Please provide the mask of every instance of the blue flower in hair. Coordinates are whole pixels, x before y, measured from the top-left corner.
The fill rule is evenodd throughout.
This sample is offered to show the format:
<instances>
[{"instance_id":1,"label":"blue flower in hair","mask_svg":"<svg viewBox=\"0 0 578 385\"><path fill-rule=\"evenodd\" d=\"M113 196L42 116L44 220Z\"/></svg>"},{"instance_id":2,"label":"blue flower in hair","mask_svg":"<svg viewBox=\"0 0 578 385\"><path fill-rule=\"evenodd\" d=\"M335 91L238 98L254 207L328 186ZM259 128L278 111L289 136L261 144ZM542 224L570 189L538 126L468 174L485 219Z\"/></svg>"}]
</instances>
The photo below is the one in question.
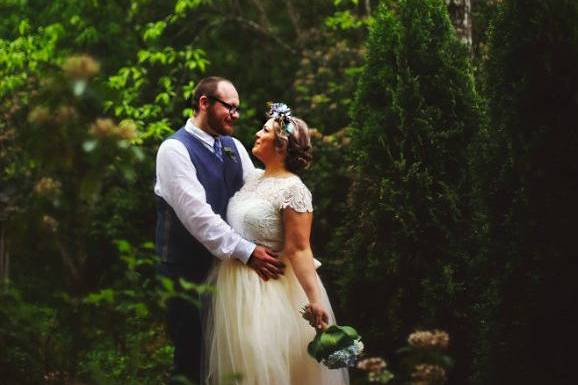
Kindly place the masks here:
<instances>
[{"instance_id":1,"label":"blue flower in hair","mask_svg":"<svg viewBox=\"0 0 578 385\"><path fill-rule=\"evenodd\" d=\"M268 113L269 117L274 119L279 122L282 128L286 133L291 134L295 131L295 126L291 119L292 112L290 108L284 103L270 103L270 109Z\"/></svg>"},{"instance_id":2,"label":"blue flower in hair","mask_svg":"<svg viewBox=\"0 0 578 385\"><path fill-rule=\"evenodd\" d=\"M292 112L290 108L284 103L272 103L270 107L269 116L272 118L276 119L276 120L280 118L290 117Z\"/></svg>"}]
</instances>

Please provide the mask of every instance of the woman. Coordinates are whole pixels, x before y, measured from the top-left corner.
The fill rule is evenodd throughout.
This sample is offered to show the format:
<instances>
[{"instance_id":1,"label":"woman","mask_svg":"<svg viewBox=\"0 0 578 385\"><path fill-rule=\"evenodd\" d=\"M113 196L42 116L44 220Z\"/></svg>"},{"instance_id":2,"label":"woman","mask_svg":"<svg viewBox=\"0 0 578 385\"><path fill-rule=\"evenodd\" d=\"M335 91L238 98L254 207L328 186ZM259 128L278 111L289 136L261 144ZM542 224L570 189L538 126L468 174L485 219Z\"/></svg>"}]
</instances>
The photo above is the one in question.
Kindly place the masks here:
<instances>
[{"instance_id":1,"label":"woman","mask_svg":"<svg viewBox=\"0 0 578 385\"><path fill-rule=\"evenodd\" d=\"M311 194L296 174L305 168L311 161L311 147L306 122L291 116L291 111L282 103L272 104L268 120L256 136L253 154L265 164L265 170L258 170L230 200L227 213L228 222L242 236L277 251L286 265L285 275L277 280L264 281L251 269L235 260L228 260L218 264L211 275L210 282L215 288L207 323L207 383L222 384L231 379L230 375L239 374L242 379L237 383L249 385L340 385L349 383L347 370L331 370L322 366L307 354L307 344L315 337L315 330L301 317L300 310L306 306L313 316L316 329L335 322L327 295L315 271L319 263L313 257L309 241L312 219Z\"/></svg>"}]
</instances>

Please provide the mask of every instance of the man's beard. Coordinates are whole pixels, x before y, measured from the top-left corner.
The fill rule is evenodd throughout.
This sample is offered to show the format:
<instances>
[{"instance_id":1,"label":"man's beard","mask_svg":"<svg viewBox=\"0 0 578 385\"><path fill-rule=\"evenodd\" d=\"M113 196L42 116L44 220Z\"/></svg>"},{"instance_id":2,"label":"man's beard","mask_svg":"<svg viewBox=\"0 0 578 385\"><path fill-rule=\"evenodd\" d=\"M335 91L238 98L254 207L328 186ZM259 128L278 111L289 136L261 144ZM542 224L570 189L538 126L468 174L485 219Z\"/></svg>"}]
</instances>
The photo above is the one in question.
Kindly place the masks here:
<instances>
[{"instance_id":1,"label":"man's beard","mask_svg":"<svg viewBox=\"0 0 578 385\"><path fill-rule=\"evenodd\" d=\"M208 109L207 120L208 125L211 130L215 133L219 135L231 135L232 133L227 130L224 126L222 121L217 118L213 111L212 107Z\"/></svg>"}]
</instances>

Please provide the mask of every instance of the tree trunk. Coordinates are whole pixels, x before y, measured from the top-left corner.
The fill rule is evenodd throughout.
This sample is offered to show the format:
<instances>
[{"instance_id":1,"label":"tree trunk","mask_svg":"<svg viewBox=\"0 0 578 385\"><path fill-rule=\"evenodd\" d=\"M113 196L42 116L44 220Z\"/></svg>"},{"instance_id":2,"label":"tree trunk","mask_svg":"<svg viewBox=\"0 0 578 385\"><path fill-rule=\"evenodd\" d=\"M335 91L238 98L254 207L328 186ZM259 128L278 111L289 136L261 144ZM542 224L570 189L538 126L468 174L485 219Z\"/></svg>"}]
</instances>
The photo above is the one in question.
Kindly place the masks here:
<instances>
[{"instance_id":1,"label":"tree trunk","mask_svg":"<svg viewBox=\"0 0 578 385\"><path fill-rule=\"evenodd\" d=\"M365 11L367 16L370 16L371 14L371 5L370 0L365 0Z\"/></svg>"},{"instance_id":2,"label":"tree trunk","mask_svg":"<svg viewBox=\"0 0 578 385\"><path fill-rule=\"evenodd\" d=\"M471 0L445 0L448 7L448 10L450 17L458 35L464 44L471 48L472 44L472 33L471 10Z\"/></svg>"},{"instance_id":3,"label":"tree trunk","mask_svg":"<svg viewBox=\"0 0 578 385\"><path fill-rule=\"evenodd\" d=\"M3 225L0 229L0 287L8 284L9 278L9 254L7 250L5 239L5 231Z\"/></svg>"}]
</instances>

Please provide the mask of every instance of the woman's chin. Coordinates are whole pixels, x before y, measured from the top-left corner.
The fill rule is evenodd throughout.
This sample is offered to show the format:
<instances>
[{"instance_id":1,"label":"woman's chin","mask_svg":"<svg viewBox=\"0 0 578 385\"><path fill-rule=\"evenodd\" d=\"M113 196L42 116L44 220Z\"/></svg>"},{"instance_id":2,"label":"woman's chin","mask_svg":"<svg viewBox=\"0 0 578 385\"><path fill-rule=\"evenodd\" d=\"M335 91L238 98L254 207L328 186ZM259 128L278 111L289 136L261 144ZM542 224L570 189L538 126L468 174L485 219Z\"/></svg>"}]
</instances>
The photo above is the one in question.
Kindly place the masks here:
<instances>
[{"instance_id":1,"label":"woman's chin","mask_svg":"<svg viewBox=\"0 0 578 385\"><path fill-rule=\"evenodd\" d=\"M260 152L257 146L254 146L252 149L252 153L255 157L261 161L262 161Z\"/></svg>"}]
</instances>

